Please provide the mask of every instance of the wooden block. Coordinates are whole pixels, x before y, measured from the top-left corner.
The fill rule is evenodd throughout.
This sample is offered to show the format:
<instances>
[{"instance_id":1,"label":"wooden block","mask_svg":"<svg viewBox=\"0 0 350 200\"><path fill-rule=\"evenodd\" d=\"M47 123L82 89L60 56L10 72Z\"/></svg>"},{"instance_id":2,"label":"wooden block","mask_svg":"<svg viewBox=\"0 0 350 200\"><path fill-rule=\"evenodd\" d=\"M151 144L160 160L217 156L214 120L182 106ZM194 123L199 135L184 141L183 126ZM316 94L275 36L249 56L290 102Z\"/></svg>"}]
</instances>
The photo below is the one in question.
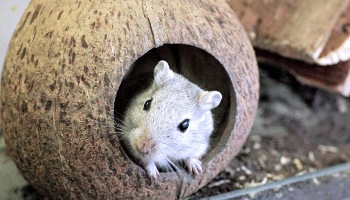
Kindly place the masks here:
<instances>
[{"instance_id":1,"label":"wooden block","mask_svg":"<svg viewBox=\"0 0 350 200\"><path fill-rule=\"evenodd\" d=\"M257 1L251 0L227 0L229 4L239 17L249 36L254 46L262 49L274 52L286 57L305 61L309 63L317 63L323 65L334 64L350 58L348 46L349 33L347 28L350 20L350 15L348 11L349 0L293 0L295 1L276 0L272 1L268 0ZM345 14L340 17L343 12Z\"/></svg>"}]
</instances>

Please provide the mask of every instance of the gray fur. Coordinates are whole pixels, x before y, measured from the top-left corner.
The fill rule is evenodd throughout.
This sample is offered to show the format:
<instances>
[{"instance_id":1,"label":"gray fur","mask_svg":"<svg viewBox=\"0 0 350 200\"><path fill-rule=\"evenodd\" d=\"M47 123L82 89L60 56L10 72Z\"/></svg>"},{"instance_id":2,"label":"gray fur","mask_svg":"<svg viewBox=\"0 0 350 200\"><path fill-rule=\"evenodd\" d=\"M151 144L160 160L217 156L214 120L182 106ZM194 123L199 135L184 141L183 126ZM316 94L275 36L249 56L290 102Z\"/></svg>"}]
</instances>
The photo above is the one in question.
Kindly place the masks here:
<instances>
[{"instance_id":1,"label":"gray fur","mask_svg":"<svg viewBox=\"0 0 350 200\"><path fill-rule=\"evenodd\" d=\"M159 174L156 166L165 168L169 168L169 166L183 160L189 172L196 175L202 171L200 159L206 152L208 148L210 136L214 128L211 110L219 105L222 97L220 93L216 91L209 92L203 90L179 74L173 72L165 61L160 61L154 69L154 80L151 86L133 99L129 107L126 111L124 121L122 127L123 133L122 138L129 147L132 154L141 161L149 176L155 179ZM189 126L185 132L181 132L177 126L185 119L190 119ZM143 110L144 104L148 99L152 99L150 110Z\"/></svg>"}]
</instances>

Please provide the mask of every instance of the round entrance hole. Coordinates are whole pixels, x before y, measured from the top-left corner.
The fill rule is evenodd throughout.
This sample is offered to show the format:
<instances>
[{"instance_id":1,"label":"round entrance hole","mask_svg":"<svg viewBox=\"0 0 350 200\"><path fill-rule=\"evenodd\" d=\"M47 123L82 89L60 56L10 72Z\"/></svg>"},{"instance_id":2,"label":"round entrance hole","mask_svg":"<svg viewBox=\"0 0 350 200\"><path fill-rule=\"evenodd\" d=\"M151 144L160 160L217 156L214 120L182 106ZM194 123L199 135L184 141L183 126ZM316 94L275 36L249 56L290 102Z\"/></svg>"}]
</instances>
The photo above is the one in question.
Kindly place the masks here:
<instances>
[{"instance_id":1,"label":"round entrance hole","mask_svg":"<svg viewBox=\"0 0 350 200\"><path fill-rule=\"evenodd\" d=\"M202 159L203 165L210 161L225 145L232 131L234 124L234 114L236 110L236 106L235 93L228 75L221 63L213 56L207 52L199 48L193 46L181 44L166 44L157 48L153 48L134 62L124 77L117 92L114 110L117 129L119 129L118 124L122 123L125 112L132 100L138 94L150 86L153 80L153 69L160 60L165 60L173 71L184 76L190 81L205 90L212 91L219 91L223 97L219 106L212 110L214 121L214 130L211 136L209 149ZM129 158L135 163L141 166L139 161L130 153L130 149L128 144L124 144L122 139L119 136L119 140L124 151Z\"/></svg>"}]
</instances>

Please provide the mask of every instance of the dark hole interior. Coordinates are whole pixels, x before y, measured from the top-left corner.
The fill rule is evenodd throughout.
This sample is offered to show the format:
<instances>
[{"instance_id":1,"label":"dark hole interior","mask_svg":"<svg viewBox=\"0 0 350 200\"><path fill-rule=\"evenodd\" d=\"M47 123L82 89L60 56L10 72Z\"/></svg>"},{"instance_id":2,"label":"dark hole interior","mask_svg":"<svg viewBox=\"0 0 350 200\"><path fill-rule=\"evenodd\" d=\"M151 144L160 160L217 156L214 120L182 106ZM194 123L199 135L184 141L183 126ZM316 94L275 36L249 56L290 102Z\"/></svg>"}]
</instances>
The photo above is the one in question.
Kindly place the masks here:
<instances>
[{"instance_id":1,"label":"dark hole interior","mask_svg":"<svg viewBox=\"0 0 350 200\"><path fill-rule=\"evenodd\" d=\"M122 120L127 107L134 96L151 85L152 81L154 67L161 60L167 61L171 69L177 73L181 74L193 83L205 90L215 90L221 92L223 98L219 106L212 110L215 122L215 129L211 137L210 146L206 155L202 158L204 164L213 156L222 149L231 133L234 123L233 118L236 107L235 96L230 79L226 71L219 61L213 56L201 49L192 46L180 44L167 44L160 47L152 49L135 61L128 72L124 77L118 90L115 102L115 109L114 107L116 121ZM135 163L140 164L131 154L126 146L119 137L122 148L129 158Z\"/></svg>"}]
</instances>

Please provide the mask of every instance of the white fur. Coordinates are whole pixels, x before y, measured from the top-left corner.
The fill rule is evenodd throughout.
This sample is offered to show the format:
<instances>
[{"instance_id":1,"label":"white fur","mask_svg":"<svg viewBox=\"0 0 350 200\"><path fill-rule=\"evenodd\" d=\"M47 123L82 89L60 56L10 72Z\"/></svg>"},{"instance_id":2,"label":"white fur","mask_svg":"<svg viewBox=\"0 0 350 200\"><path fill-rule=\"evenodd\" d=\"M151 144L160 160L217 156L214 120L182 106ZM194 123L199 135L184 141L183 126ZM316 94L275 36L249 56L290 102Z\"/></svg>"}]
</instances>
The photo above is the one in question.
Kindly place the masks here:
<instances>
[{"instance_id":1,"label":"white fur","mask_svg":"<svg viewBox=\"0 0 350 200\"><path fill-rule=\"evenodd\" d=\"M169 168L174 167L178 161L183 160L189 172L195 175L201 173L202 169L200 158L206 153L209 143L209 139L213 129L213 118L210 110L219 105L222 97L220 93L216 91L209 92L203 90L180 75L174 72L169 68L168 63L164 61L160 61L156 66L154 70L154 81L148 89L135 97L130 106L126 111L122 129L124 134L122 138L127 143L133 156L140 159L149 177L155 179L159 176L159 172L156 166L164 168ZM190 120L188 129L183 133L177 127L185 118ZM150 110L147 111L143 110L144 104L148 99L152 99Z\"/></svg>"}]
</instances>

